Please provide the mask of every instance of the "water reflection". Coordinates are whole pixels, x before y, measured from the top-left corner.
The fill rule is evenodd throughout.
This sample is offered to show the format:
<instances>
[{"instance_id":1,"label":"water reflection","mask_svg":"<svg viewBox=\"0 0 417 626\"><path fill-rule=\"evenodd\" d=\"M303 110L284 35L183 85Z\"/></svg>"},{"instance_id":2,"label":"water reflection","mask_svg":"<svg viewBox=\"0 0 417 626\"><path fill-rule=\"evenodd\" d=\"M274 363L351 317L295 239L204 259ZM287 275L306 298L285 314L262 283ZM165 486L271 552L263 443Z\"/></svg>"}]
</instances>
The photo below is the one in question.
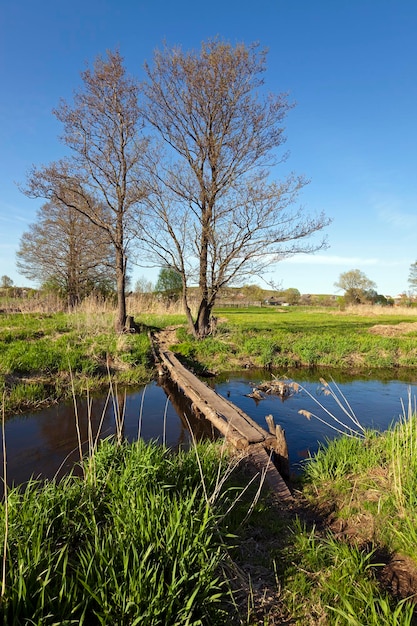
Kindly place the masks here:
<instances>
[{"instance_id":1,"label":"water reflection","mask_svg":"<svg viewBox=\"0 0 417 626\"><path fill-rule=\"evenodd\" d=\"M78 426L83 454L88 450L89 428L94 440L99 429L102 439L117 433L115 415L124 414L123 436L130 441L136 440L139 434L146 441L154 440L165 444L171 448L188 447L191 441L188 423L192 422L193 432L196 438L213 436L211 425L204 421L194 419L190 405L184 397L174 393L174 389L167 384L164 391L156 382L144 387L125 395L122 390L116 398L94 397L88 402L86 398L77 398L77 412L73 402L62 403L39 412L16 416L7 420L5 430L8 484L21 484L27 481L32 475L38 479L60 477L69 471L80 458L76 414L78 418ZM167 393L171 401L167 402Z\"/></svg>"},{"instance_id":2,"label":"water reflection","mask_svg":"<svg viewBox=\"0 0 417 626\"><path fill-rule=\"evenodd\" d=\"M309 420L298 412L302 409L316 413L320 417L328 417L309 396L305 390L285 398L271 396L257 403L246 395L249 389L269 377L262 372L247 372L236 376L225 377L216 387L218 392L229 397L238 406L252 417L256 422L265 427L265 416L269 414L285 429L289 451L292 471L299 471L301 461L317 451L319 443L338 435L333 430L313 418ZM294 379L299 383L332 414L346 422L346 417L333 398L324 395L320 377L324 378L330 383L332 379L345 397L362 426L379 430L385 430L402 415L401 399L407 405L408 389L414 398L417 394L417 376L415 371L405 373L406 381L394 379L392 369L390 380L383 376L382 380L369 379L364 373L361 378L334 372L302 371L296 369Z\"/></svg>"},{"instance_id":3,"label":"water reflection","mask_svg":"<svg viewBox=\"0 0 417 626\"><path fill-rule=\"evenodd\" d=\"M8 481L17 484L26 482L31 475L42 478L66 473L79 458L76 422L73 402L53 406L41 412L10 418L6 423L6 434ZM301 409L317 412L317 407L304 391L287 398L270 397L257 403L246 395L258 383L272 375L265 372L247 371L222 376L208 382L265 428L265 416L270 413L286 432L292 470L297 471L301 460L317 450L318 443L335 435L333 431L314 419L308 420L297 412ZM163 388L156 382L145 387L126 394L119 394L118 402L125 415L124 436L130 441L137 439L139 431L142 439L163 442L172 448L190 445L189 421L197 438L215 436L210 424L193 416L189 403L169 383ZM384 374L382 380L370 379L366 374L361 377L332 372L297 370L285 374L298 381L325 405L330 411L340 415L340 410L331 398L323 396L319 379L322 374L328 379L334 378L363 426L385 430L401 413L401 399L406 400L409 386L414 397L417 392L416 372L401 372L401 378ZM101 436L106 437L115 433L115 409L111 400L106 407L106 397L95 397L89 410L86 399L78 399L77 407L82 442L88 441L88 413L94 437L103 418ZM280 377L283 372L275 372Z\"/></svg>"}]
</instances>

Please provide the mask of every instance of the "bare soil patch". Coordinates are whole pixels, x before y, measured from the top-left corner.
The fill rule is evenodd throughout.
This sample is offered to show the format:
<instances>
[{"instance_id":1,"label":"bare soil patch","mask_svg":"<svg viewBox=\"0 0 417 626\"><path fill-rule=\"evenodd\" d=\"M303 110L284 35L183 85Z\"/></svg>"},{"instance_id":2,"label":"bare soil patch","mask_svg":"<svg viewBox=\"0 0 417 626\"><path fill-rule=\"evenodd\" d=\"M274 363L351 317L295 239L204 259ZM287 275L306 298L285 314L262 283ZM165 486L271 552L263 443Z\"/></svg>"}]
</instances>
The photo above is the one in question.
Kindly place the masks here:
<instances>
[{"instance_id":1,"label":"bare soil patch","mask_svg":"<svg viewBox=\"0 0 417 626\"><path fill-rule=\"evenodd\" d=\"M181 325L177 325L173 326L168 326L164 329L156 333L155 334L155 338L158 345L163 349L169 349L169 347L175 345L178 341L176 333L177 329L181 327Z\"/></svg>"}]
</instances>

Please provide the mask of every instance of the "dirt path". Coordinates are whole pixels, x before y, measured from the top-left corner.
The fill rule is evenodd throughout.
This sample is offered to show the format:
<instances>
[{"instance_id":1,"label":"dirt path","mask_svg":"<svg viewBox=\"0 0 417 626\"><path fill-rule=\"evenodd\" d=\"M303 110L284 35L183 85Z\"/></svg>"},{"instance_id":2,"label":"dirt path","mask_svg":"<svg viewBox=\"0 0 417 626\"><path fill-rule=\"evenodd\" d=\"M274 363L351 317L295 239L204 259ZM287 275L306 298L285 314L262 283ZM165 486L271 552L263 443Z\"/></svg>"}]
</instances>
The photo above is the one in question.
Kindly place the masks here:
<instances>
[{"instance_id":1,"label":"dirt path","mask_svg":"<svg viewBox=\"0 0 417 626\"><path fill-rule=\"evenodd\" d=\"M168 326L154 335L155 342L163 349L168 349L172 346L178 343L177 334L176 335L177 330L182 325L175 325L171 326Z\"/></svg>"}]
</instances>

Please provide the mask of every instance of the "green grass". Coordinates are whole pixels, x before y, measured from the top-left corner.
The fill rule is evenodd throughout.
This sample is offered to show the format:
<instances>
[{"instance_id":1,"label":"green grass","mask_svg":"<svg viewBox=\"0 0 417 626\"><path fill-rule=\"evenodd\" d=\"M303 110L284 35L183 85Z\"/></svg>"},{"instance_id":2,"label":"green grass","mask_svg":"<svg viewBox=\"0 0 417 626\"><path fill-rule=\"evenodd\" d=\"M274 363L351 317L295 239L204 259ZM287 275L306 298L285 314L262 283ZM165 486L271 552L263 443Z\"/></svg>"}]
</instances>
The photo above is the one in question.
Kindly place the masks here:
<instances>
[{"instance_id":1,"label":"green grass","mask_svg":"<svg viewBox=\"0 0 417 626\"><path fill-rule=\"evenodd\" d=\"M253 365L261 367L310 367L314 366L348 368L362 368L413 367L417 366L417 347L414 340L415 331L406 331L398 336L387 336L371 333L370 329L376 325L397 325L402 322L417 322L417 316L393 311L386 313L379 309L371 312L364 308L364 314L340 312L336 310L293 307L281 311L263 308L242 310L236 309L217 309L216 314L223 322L219 323L216 337L228 346L236 367L250 359ZM204 348L199 349L197 344L195 348L195 358L204 360ZM220 370L224 367L220 362Z\"/></svg>"},{"instance_id":2,"label":"green grass","mask_svg":"<svg viewBox=\"0 0 417 626\"><path fill-rule=\"evenodd\" d=\"M88 386L90 390L97 389L108 383L108 371L115 382L123 384L141 384L150 380L153 366L150 343L146 332L129 335L117 335L113 328L112 316L108 314L89 315L80 313L68 314L58 313L53 315L31 314L10 314L1 316L0 343L0 392L6 392L6 412L36 407L47 401L67 397L71 394L71 376L75 382L75 390L80 393Z\"/></svg>"},{"instance_id":3,"label":"green grass","mask_svg":"<svg viewBox=\"0 0 417 626\"><path fill-rule=\"evenodd\" d=\"M336 510L335 515L351 523L362 514L366 515L362 530L371 532L373 540L390 553L396 551L408 555L417 562L417 416L412 412L411 401L405 415L401 421L384 433L370 432L362 439L350 439L343 437L336 439L320 449L317 455L306 464L304 474L307 483L305 491L313 501L332 502Z\"/></svg>"},{"instance_id":4,"label":"green grass","mask_svg":"<svg viewBox=\"0 0 417 626\"><path fill-rule=\"evenodd\" d=\"M370 542L388 554L398 553L410 557L417 567L417 420L410 397L408 406L404 408L404 415L402 420L382 434L374 431L367 432L363 439L348 439L344 437L334 440L320 449L317 455L306 463L304 473L305 487L304 492L307 497L326 508L332 502L332 517L343 521L360 543Z\"/></svg>"},{"instance_id":5,"label":"green grass","mask_svg":"<svg viewBox=\"0 0 417 626\"><path fill-rule=\"evenodd\" d=\"M112 626L139 624L223 624L227 618L223 603L228 594L227 584L220 574L220 565L225 555L225 545L217 529L221 507L206 499L215 491L219 465L219 447L212 444L199 449L198 462L196 450L172 456L168 450L153 444L116 445L108 440L100 445L94 457L85 462L85 478L70 476L58 483L49 482L42 486L32 481L22 493L15 488L8 495L8 529L5 592L0 607L1 622L8 625L33 624L107 624ZM0 542L4 542L5 508L0 506Z\"/></svg>"},{"instance_id":6,"label":"green grass","mask_svg":"<svg viewBox=\"0 0 417 626\"><path fill-rule=\"evenodd\" d=\"M338 541L331 535L324 537L316 534L315 529L308 531L302 524L298 523L294 525L294 541L286 557L292 561L286 571L285 600L292 618L292 623L302 625L311 625L320 624L346 626L409 626L413 618L413 605L404 601L396 601L380 588L376 575L379 565L372 550L367 550Z\"/></svg>"}]
</instances>

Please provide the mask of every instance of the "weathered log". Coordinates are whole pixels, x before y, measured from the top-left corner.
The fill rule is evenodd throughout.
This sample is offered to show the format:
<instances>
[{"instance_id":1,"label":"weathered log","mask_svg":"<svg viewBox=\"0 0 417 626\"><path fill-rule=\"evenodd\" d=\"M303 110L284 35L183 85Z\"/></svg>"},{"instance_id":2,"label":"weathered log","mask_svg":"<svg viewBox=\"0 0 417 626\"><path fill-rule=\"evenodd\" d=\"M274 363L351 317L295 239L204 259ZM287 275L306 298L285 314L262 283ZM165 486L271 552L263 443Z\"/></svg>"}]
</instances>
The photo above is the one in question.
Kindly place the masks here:
<instances>
[{"instance_id":1,"label":"weathered log","mask_svg":"<svg viewBox=\"0 0 417 626\"><path fill-rule=\"evenodd\" d=\"M262 442L266 445L273 444L275 438L270 435L247 415L225 398L221 397L212 389L208 387L187 370L170 351L160 351L160 357L169 372L170 376L206 417L211 420L215 427L232 441L237 443L240 449L251 443L258 443Z\"/></svg>"},{"instance_id":2,"label":"weathered log","mask_svg":"<svg viewBox=\"0 0 417 626\"><path fill-rule=\"evenodd\" d=\"M184 392L190 399L195 407L208 419L223 436L227 437L236 448L240 450L247 448L250 442L226 420L213 409L186 383L182 377L178 375L174 368L170 370L170 375L172 379Z\"/></svg>"},{"instance_id":3,"label":"weathered log","mask_svg":"<svg viewBox=\"0 0 417 626\"><path fill-rule=\"evenodd\" d=\"M273 416L271 414L264 417L267 423L269 431L272 435L275 435L275 425Z\"/></svg>"},{"instance_id":4,"label":"weathered log","mask_svg":"<svg viewBox=\"0 0 417 626\"><path fill-rule=\"evenodd\" d=\"M265 481L269 488L284 501L291 501L294 499L288 487L263 446L258 444L249 447L249 457L252 463L261 471L265 471Z\"/></svg>"},{"instance_id":5,"label":"weathered log","mask_svg":"<svg viewBox=\"0 0 417 626\"><path fill-rule=\"evenodd\" d=\"M288 447L285 434L285 430L279 425L275 425L274 419L272 415L267 415L265 418L270 433L275 435L275 442L273 447L275 454L275 462L280 472L284 478L288 480L290 477L290 468Z\"/></svg>"},{"instance_id":6,"label":"weathered log","mask_svg":"<svg viewBox=\"0 0 417 626\"><path fill-rule=\"evenodd\" d=\"M288 447L285 434L285 430L279 425L276 425L276 445L275 452L277 459L277 466L281 473L284 478L288 480L290 477L290 468Z\"/></svg>"},{"instance_id":7,"label":"weathered log","mask_svg":"<svg viewBox=\"0 0 417 626\"><path fill-rule=\"evenodd\" d=\"M269 485L279 497L285 500L291 500L292 496L277 468L271 460L266 448L272 450L275 458L275 450L277 449L276 430L272 419L269 433L253 420L245 413L225 398L220 396L196 377L182 365L171 351L159 348L157 363L166 370L174 384L178 386L190 400L197 412L207 418L214 428L239 450L245 449L249 452L249 456L257 466L266 472L266 478Z\"/></svg>"},{"instance_id":8,"label":"weathered log","mask_svg":"<svg viewBox=\"0 0 417 626\"><path fill-rule=\"evenodd\" d=\"M126 318L125 324L123 330L124 333L131 333L142 332L143 328L144 328L142 324L138 324L134 321L134 317L130 315L129 314Z\"/></svg>"}]
</instances>

